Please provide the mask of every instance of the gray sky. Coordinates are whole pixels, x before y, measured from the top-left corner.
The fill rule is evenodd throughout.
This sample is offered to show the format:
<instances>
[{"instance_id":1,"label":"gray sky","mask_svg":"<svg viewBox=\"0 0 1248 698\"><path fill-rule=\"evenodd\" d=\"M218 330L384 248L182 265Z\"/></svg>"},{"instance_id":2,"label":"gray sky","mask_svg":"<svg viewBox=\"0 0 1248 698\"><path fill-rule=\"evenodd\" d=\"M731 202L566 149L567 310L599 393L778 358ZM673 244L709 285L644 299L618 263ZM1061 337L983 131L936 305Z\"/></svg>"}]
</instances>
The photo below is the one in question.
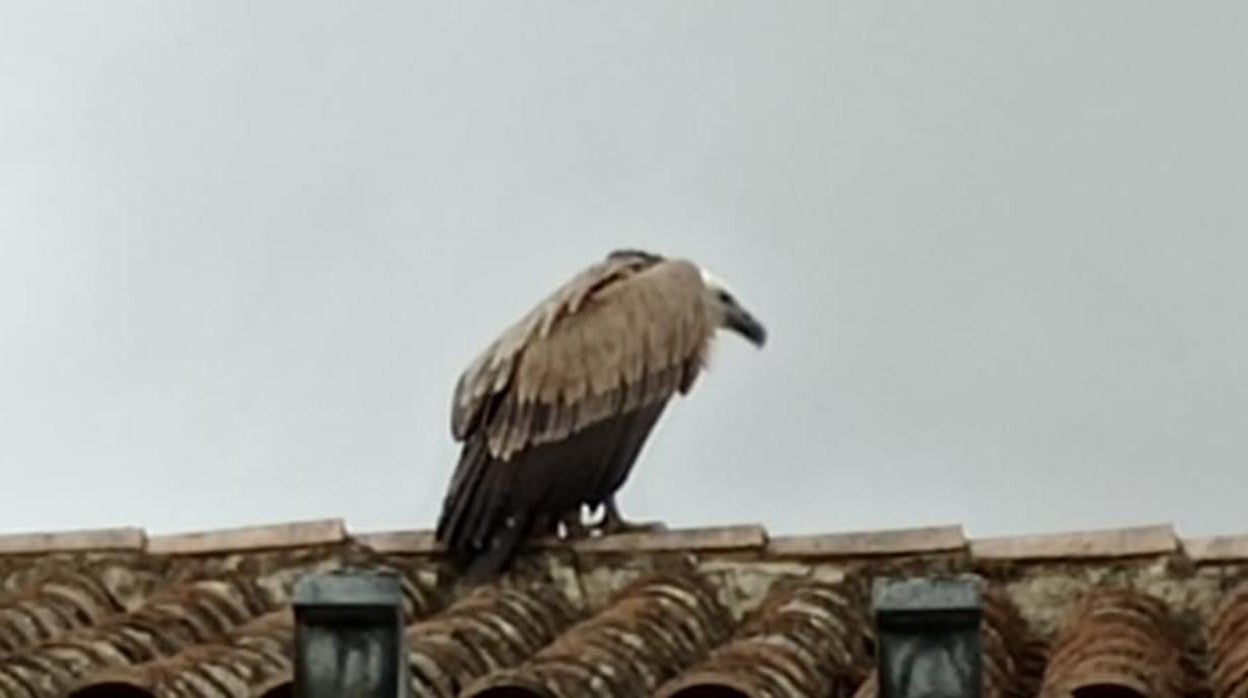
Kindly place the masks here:
<instances>
[{"instance_id":1,"label":"gray sky","mask_svg":"<svg viewBox=\"0 0 1248 698\"><path fill-rule=\"evenodd\" d=\"M1248 236L1248 3L1172 3L500 2L8 2L0 6L0 531L133 524L164 531L338 515L359 529L432 526L455 456L447 409L456 374L496 333L569 275L618 245L691 257L722 276L771 329L764 352L725 336L696 392L665 415L620 500L625 515L684 525L761 521L777 533L961 523L976 535L1175 521L1187 535L1241 531L1248 476Z\"/></svg>"}]
</instances>

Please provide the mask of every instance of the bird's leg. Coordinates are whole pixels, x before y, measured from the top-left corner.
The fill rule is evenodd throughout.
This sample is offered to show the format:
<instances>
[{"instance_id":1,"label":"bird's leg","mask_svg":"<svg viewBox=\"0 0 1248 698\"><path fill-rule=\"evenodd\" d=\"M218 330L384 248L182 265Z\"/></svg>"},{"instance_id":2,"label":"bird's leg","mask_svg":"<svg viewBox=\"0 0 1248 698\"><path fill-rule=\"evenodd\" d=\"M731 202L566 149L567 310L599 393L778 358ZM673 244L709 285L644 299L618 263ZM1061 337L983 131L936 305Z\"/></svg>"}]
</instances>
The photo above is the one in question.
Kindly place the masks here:
<instances>
[{"instance_id":1,"label":"bird's leg","mask_svg":"<svg viewBox=\"0 0 1248 698\"><path fill-rule=\"evenodd\" d=\"M606 499L604 506L604 512L602 520L596 527L604 535L624 533L656 532L666 530L666 526L661 522L630 522L625 520L620 513L613 496Z\"/></svg>"},{"instance_id":2,"label":"bird's leg","mask_svg":"<svg viewBox=\"0 0 1248 698\"><path fill-rule=\"evenodd\" d=\"M559 526L560 520L546 514L539 514L535 521L532 530L532 536L536 538L551 537L559 539Z\"/></svg>"},{"instance_id":3,"label":"bird's leg","mask_svg":"<svg viewBox=\"0 0 1248 698\"><path fill-rule=\"evenodd\" d=\"M579 505L564 514L560 521L562 524L564 532L564 538L568 540L575 540L587 537L589 532L582 521L582 511Z\"/></svg>"}]
</instances>

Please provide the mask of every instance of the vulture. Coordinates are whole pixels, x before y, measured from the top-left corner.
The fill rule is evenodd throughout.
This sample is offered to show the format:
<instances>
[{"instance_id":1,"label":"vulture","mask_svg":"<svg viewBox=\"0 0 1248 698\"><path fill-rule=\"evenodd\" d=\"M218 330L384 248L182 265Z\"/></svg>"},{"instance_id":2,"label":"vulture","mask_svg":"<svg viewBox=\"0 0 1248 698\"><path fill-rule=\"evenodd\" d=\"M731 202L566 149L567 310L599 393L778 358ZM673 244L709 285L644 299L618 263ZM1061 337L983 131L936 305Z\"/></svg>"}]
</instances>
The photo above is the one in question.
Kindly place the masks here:
<instances>
[{"instance_id":1,"label":"vulture","mask_svg":"<svg viewBox=\"0 0 1248 698\"><path fill-rule=\"evenodd\" d=\"M614 499L669 401L678 393L686 395L705 366L711 341L719 329L734 331L761 349L766 340L766 330L715 277L690 261L639 250L617 249L571 278L492 342L462 373L454 388L450 423L453 438L462 444L436 526L435 537L467 580L480 583L507 572L528 536L557 534L561 523L570 535L585 535L579 521L583 507L604 511L598 533L613 533L640 527L622 519Z\"/></svg>"}]
</instances>

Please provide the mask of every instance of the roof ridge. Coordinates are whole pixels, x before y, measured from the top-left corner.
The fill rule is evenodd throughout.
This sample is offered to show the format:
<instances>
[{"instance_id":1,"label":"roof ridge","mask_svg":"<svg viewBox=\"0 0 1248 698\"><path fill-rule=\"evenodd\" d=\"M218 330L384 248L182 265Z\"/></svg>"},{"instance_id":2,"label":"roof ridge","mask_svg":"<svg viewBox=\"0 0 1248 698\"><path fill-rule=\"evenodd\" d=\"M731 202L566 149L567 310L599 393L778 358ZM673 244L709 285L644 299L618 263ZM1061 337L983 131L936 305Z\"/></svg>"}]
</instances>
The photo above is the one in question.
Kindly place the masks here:
<instances>
[{"instance_id":1,"label":"roof ridge","mask_svg":"<svg viewBox=\"0 0 1248 698\"><path fill-rule=\"evenodd\" d=\"M853 531L806 535L791 535L772 538L767 550L775 555L809 557L848 557L941 552L963 550L968 546L961 524L921 527Z\"/></svg>"},{"instance_id":2,"label":"roof ridge","mask_svg":"<svg viewBox=\"0 0 1248 698\"><path fill-rule=\"evenodd\" d=\"M1248 560L1248 533L1181 538L1171 523L980 537L968 536L960 524L905 528L869 529L810 534L771 535L761 523L678 528L625 534L564 543L549 539L535 540L530 547L544 549L567 545L576 552L603 553L753 549L770 556L827 558L905 555L961 551L979 560L1034 560L1131 557L1183 553L1196 562ZM343 518L322 518L152 535L137 526L0 534L0 554L24 555L89 551L130 551L161 555L189 555L334 544L352 540L383 553L434 554L440 549L430 529L403 529L357 532L349 529Z\"/></svg>"},{"instance_id":3,"label":"roof ridge","mask_svg":"<svg viewBox=\"0 0 1248 698\"><path fill-rule=\"evenodd\" d=\"M1171 523L1150 525L1018 535L977 538L969 542L972 558L989 560L996 559L1008 560L1128 557L1174 553L1181 549L1180 540Z\"/></svg>"},{"instance_id":4,"label":"roof ridge","mask_svg":"<svg viewBox=\"0 0 1248 698\"><path fill-rule=\"evenodd\" d=\"M140 551L144 549L147 541L145 530L137 527L109 527L76 529L48 532L24 532L0 534L0 554L35 554L94 550L103 551L123 550Z\"/></svg>"},{"instance_id":5,"label":"roof ridge","mask_svg":"<svg viewBox=\"0 0 1248 698\"><path fill-rule=\"evenodd\" d=\"M1243 534L1217 535L1180 539L1182 546L1188 557L1197 562L1211 562L1241 560L1248 559L1248 533Z\"/></svg>"},{"instance_id":6,"label":"roof ridge","mask_svg":"<svg viewBox=\"0 0 1248 698\"><path fill-rule=\"evenodd\" d=\"M147 552L159 555L181 555L277 548L283 548L340 543L347 540L346 521L341 518L330 518L270 524L265 524L149 536L147 542Z\"/></svg>"}]
</instances>

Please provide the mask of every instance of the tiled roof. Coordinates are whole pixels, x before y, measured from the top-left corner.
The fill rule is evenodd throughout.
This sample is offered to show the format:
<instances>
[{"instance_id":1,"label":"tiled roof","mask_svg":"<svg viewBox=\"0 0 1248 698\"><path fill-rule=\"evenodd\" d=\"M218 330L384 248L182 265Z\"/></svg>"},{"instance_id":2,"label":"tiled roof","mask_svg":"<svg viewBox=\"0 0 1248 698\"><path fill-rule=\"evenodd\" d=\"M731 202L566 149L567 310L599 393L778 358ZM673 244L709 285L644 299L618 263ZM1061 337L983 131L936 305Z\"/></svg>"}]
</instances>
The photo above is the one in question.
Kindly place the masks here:
<instances>
[{"instance_id":1,"label":"tiled roof","mask_svg":"<svg viewBox=\"0 0 1248 698\"><path fill-rule=\"evenodd\" d=\"M812 536L769 536L760 525L622 535L571 544L539 541L520 559L514 575L492 585L464 591L448 581L429 532L351 533L341 521L318 521L172 536L149 536L137 529L0 536L0 697L273 697L290 695L291 588L301 574L346 566L387 567L399 572L404 586L409 657L417 696L659 696L666 698L721 696L875 696L872 628L866 590L878 575L976 573L985 581L985 696L1248 696L1248 552L1248 536L1182 540L1167 526L969 541L958 526Z\"/></svg>"}]
</instances>

